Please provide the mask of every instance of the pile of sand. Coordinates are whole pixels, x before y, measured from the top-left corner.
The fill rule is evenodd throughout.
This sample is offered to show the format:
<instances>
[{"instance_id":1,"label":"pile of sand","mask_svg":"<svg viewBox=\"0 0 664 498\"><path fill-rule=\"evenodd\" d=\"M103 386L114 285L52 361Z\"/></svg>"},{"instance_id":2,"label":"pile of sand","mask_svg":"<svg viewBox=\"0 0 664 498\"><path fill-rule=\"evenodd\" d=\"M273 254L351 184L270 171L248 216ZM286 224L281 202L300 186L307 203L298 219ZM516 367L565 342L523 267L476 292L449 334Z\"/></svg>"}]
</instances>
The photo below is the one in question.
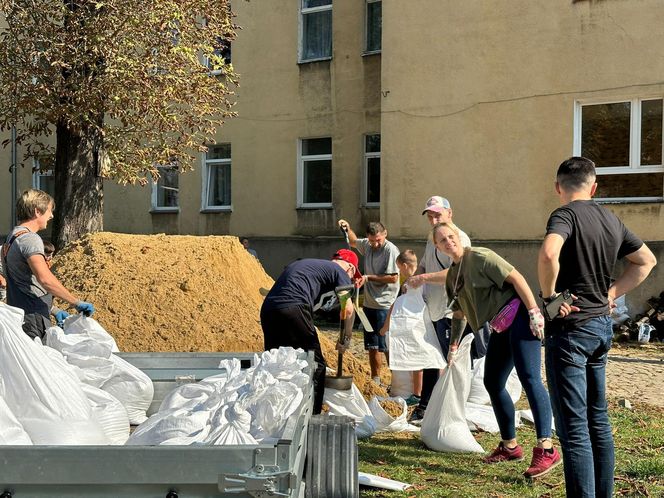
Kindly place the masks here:
<instances>
[{"instance_id":1,"label":"pile of sand","mask_svg":"<svg viewBox=\"0 0 664 498\"><path fill-rule=\"evenodd\" d=\"M67 288L80 298L92 302L97 310L94 317L115 339L121 351L137 352L186 351L234 352L262 351L263 339L259 315L263 297L260 293L261 287L270 288L274 282L258 261L245 250L235 236L203 236L132 235L102 232L88 235L66 247L56 258L53 270ZM370 370L348 352L344 357L344 373L353 373L357 387L368 396L375 393L385 395L384 390L370 382ZM321 342L325 358L331 368L336 368L337 355L332 342L321 335Z\"/></svg>"}]
</instances>

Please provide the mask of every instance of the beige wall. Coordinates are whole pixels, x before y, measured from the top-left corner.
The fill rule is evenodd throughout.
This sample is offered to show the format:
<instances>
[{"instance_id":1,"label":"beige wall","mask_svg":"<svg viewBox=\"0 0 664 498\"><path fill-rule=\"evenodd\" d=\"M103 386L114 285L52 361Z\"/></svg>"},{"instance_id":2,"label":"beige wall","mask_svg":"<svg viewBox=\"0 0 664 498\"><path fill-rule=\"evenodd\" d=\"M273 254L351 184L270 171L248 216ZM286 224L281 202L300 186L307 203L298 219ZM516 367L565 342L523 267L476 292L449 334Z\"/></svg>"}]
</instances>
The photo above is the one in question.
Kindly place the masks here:
<instances>
[{"instance_id":1,"label":"beige wall","mask_svg":"<svg viewBox=\"0 0 664 498\"><path fill-rule=\"evenodd\" d=\"M227 121L217 140L232 143L232 213L201 213L202 166L180 178L181 211L177 214L150 213L150 188L120 187L108 181L105 188L105 226L115 232L228 233L270 238L336 236L335 219L345 216L357 227L380 216L396 239L422 238L428 228L420 213L425 199L431 194L444 194L453 204L456 222L477 240L530 240L542 238L547 215L557 205L552 182L558 163L572 153L574 101L582 98L627 98L664 94L664 59L658 55L664 39L664 3L659 0L584 2L565 0L514 0L510 2L454 2L447 0L383 0L383 54L361 57L364 35L364 2L357 0L333 0L334 49L332 61L297 64L299 1L236 2L237 22L243 27L233 45L233 63L242 80L237 92L237 118ZM297 138L332 136L333 140L333 209L296 209ZM382 204L379 210L360 207L364 133L382 132ZM661 239L664 232L663 203L610 205L642 238ZM8 231L9 175L0 168L0 232ZM21 171L21 189L31 184L29 168ZM0 164L8 164L8 149L0 149Z\"/></svg>"},{"instance_id":2,"label":"beige wall","mask_svg":"<svg viewBox=\"0 0 664 498\"><path fill-rule=\"evenodd\" d=\"M202 160L195 165L195 170L180 177L180 213L150 213L150 187L121 187L110 182L105 183L105 229L132 233L153 232L206 234L237 234L273 236L312 236L322 234L336 234L336 219L342 215L360 222L379 217L379 209L363 209L360 205L363 165L363 134L380 132L380 55L362 56L364 37L364 3L353 0L335 0L333 12L333 58L329 61L298 64L299 1L285 2L239 2L232 4L237 14L236 22L243 27L232 47L233 64L240 76L241 86L237 90L237 117L228 121L217 137L218 142L230 142L232 146L232 213L200 213L203 185ZM296 209L297 165L298 138L332 136L333 148L332 176L334 209ZM9 190L5 194L4 180L0 192L0 205L8 206ZM0 232L9 230L9 221L1 219ZM28 177L19 188L31 185Z\"/></svg>"},{"instance_id":3,"label":"beige wall","mask_svg":"<svg viewBox=\"0 0 664 498\"><path fill-rule=\"evenodd\" d=\"M382 92L390 92L382 101L383 170L387 180L383 185L383 197L390 200L382 206L381 217L403 238L422 234L421 207L428 195L443 194L451 200L457 221L474 239L535 239L543 237L547 216L557 205L552 183L558 163L573 153L573 117L575 100L589 98L628 98L664 94L664 61L658 48L664 41L664 3L658 0L589 2L572 3L568 0L516 0L508 2L453 2L449 0L412 0L406 10L400 0L383 0ZM611 206L631 228L647 239L661 239L664 229L661 203Z\"/></svg>"}]
</instances>

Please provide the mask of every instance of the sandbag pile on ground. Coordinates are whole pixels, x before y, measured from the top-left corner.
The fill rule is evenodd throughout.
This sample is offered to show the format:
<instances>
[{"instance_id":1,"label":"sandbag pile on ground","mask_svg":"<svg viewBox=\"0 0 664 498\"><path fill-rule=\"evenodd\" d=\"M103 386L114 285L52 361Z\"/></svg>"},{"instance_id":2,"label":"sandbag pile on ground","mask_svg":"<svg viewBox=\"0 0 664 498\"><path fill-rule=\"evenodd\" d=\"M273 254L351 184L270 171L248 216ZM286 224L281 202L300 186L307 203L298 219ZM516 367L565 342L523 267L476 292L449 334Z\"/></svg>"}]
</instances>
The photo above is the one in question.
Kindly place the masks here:
<instances>
[{"instance_id":1,"label":"sandbag pile on ground","mask_svg":"<svg viewBox=\"0 0 664 498\"><path fill-rule=\"evenodd\" d=\"M53 326L46 331L46 342L48 346L62 353L70 364L79 367L83 373L82 381L91 386L99 388L108 393L121 402L125 408L132 424L139 424L146 420L146 411L152 402L154 391L151 379L139 369L113 353L117 348L115 341L94 319L80 315L68 317L64 325L64 330Z\"/></svg>"},{"instance_id":2,"label":"sandbag pile on ground","mask_svg":"<svg viewBox=\"0 0 664 498\"><path fill-rule=\"evenodd\" d=\"M207 378L196 384L186 384L175 389L163 400L159 410L135 430L127 441L127 445L221 445L271 443L281 438L287 420L302 406L310 378L302 371L308 363L297 358L297 350L290 348L279 348L256 355L252 368L241 370L239 359L223 360L220 364L223 373Z\"/></svg>"},{"instance_id":3,"label":"sandbag pile on ground","mask_svg":"<svg viewBox=\"0 0 664 498\"><path fill-rule=\"evenodd\" d=\"M31 340L22 330L23 311L0 303L0 376L3 380L5 402L34 444L56 445L61 444L83 445L90 444L110 444L101 426L94 416L88 399L81 389L78 379L49 356L45 347Z\"/></svg>"}]
</instances>

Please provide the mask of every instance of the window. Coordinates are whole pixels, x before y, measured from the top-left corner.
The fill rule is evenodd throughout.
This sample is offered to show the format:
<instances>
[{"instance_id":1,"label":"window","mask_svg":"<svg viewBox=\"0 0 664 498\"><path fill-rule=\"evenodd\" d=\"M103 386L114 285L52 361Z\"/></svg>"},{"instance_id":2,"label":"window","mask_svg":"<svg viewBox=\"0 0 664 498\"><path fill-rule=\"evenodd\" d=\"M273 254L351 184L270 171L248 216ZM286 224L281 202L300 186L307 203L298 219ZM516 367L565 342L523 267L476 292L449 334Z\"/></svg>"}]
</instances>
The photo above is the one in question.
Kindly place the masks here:
<instances>
[{"instance_id":1,"label":"window","mask_svg":"<svg viewBox=\"0 0 664 498\"><path fill-rule=\"evenodd\" d=\"M300 39L300 61L305 62L331 58L332 54L332 0L301 0Z\"/></svg>"},{"instance_id":2,"label":"window","mask_svg":"<svg viewBox=\"0 0 664 498\"><path fill-rule=\"evenodd\" d=\"M366 21L365 32L365 53L375 53L381 51L382 19L382 4L381 0L366 0L366 10L365 17Z\"/></svg>"},{"instance_id":3,"label":"window","mask_svg":"<svg viewBox=\"0 0 664 498\"><path fill-rule=\"evenodd\" d=\"M152 211L178 212L179 208L179 173L177 164L171 164L173 165L157 166L160 176L158 180L152 182Z\"/></svg>"},{"instance_id":4,"label":"window","mask_svg":"<svg viewBox=\"0 0 664 498\"><path fill-rule=\"evenodd\" d=\"M380 156L381 138L380 134L365 135L364 170L364 184L365 186L363 203L369 207L374 207L379 206L380 200Z\"/></svg>"},{"instance_id":5,"label":"window","mask_svg":"<svg viewBox=\"0 0 664 498\"><path fill-rule=\"evenodd\" d=\"M217 62L222 62L226 65L231 65L231 41L223 38L219 36L218 42L214 48L213 54L221 59L221 60ZM212 75L219 75L223 74L223 69L219 67L215 68L213 62L210 58L206 58L206 64Z\"/></svg>"},{"instance_id":6,"label":"window","mask_svg":"<svg viewBox=\"0 0 664 498\"><path fill-rule=\"evenodd\" d=\"M209 146L208 151L205 155L204 171L203 210L229 210L231 207L231 144L218 144Z\"/></svg>"},{"instance_id":7,"label":"window","mask_svg":"<svg viewBox=\"0 0 664 498\"><path fill-rule=\"evenodd\" d=\"M574 153L588 158L594 161L596 165L598 188L594 198L606 200L639 201L663 200L664 196L664 167L662 163L663 131L663 98L646 98L598 103L577 103L575 117L575 130Z\"/></svg>"},{"instance_id":8,"label":"window","mask_svg":"<svg viewBox=\"0 0 664 498\"><path fill-rule=\"evenodd\" d=\"M324 138L303 139L299 141L300 145L298 167L298 207L328 208L332 206L332 141L330 137Z\"/></svg>"},{"instance_id":9,"label":"window","mask_svg":"<svg viewBox=\"0 0 664 498\"><path fill-rule=\"evenodd\" d=\"M33 177L32 184L33 188L41 190L47 193L53 197L55 197L55 182L53 174L53 168L48 159L42 157L42 159L33 159Z\"/></svg>"}]
</instances>

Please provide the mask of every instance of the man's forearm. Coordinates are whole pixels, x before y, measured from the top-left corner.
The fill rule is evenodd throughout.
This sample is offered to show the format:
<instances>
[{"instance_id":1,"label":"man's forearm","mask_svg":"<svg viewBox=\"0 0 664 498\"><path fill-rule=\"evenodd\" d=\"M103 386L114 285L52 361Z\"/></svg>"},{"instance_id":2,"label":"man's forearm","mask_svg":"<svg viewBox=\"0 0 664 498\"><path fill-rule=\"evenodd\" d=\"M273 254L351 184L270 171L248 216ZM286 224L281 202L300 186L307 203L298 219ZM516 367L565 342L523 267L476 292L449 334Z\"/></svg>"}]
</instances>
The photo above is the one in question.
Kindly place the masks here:
<instances>
[{"instance_id":1,"label":"man's forearm","mask_svg":"<svg viewBox=\"0 0 664 498\"><path fill-rule=\"evenodd\" d=\"M550 297L556 292L555 285L560 268L559 260L545 258L540 255L538 262L538 278L541 292L544 297Z\"/></svg>"},{"instance_id":2,"label":"man's forearm","mask_svg":"<svg viewBox=\"0 0 664 498\"><path fill-rule=\"evenodd\" d=\"M614 299L629 292L642 283L649 274L652 268L652 266L639 265L629 262L623 273L611 286L609 290L609 294L612 299Z\"/></svg>"},{"instance_id":3,"label":"man's forearm","mask_svg":"<svg viewBox=\"0 0 664 498\"><path fill-rule=\"evenodd\" d=\"M375 283L384 284L390 284L398 282L399 278L397 274L381 274L379 275L366 275L368 281Z\"/></svg>"},{"instance_id":4,"label":"man's forearm","mask_svg":"<svg viewBox=\"0 0 664 498\"><path fill-rule=\"evenodd\" d=\"M79 300L60 283L54 275L52 279L43 279L40 283L44 288L44 289L55 297L64 301L65 301L71 305L75 305Z\"/></svg>"}]
</instances>

